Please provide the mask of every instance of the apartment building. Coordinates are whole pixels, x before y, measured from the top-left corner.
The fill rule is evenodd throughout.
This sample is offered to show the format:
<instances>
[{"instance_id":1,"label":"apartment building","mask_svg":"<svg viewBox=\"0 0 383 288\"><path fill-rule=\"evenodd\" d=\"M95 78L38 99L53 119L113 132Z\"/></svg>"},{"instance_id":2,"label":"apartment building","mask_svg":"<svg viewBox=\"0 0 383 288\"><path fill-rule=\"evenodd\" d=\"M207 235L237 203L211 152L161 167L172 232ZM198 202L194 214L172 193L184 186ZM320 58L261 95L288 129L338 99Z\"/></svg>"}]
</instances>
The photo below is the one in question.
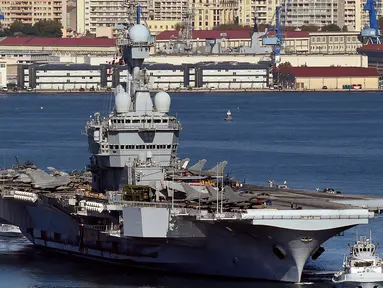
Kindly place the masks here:
<instances>
[{"instance_id":1,"label":"apartment building","mask_svg":"<svg viewBox=\"0 0 383 288\"><path fill-rule=\"evenodd\" d=\"M313 25L321 27L331 24L335 24L342 28L345 24L345 17L344 13L345 9L345 0L291 0L290 2L286 1L282 7L281 15L281 19L285 26L289 26L298 27L304 25Z\"/></svg>"},{"instance_id":2,"label":"apartment building","mask_svg":"<svg viewBox=\"0 0 383 288\"><path fill-rule=\"evenodd\" d=\"M193 29L200 30L210 29L220 24L224 24L233 23L236 19L238 8L238 0L169 0L165 1L161 0L149 0L149 15L148 24L150 25L153 23L158 26L163 24L164 29L167 22L172 26L176 23L185 22L183 23L189 22ZM162 23L157 21L162 21Z\"/></svg>"},{"instance_id":3,"label":"apartment building","mask_svg":"<svg viewBox=\"0 0 383 288\"><path fill-rule=\"evenodd\" d=\"M254 19L256 18L258 24L263 23L275 23L275 11L277 5L281 5L281 21L282 25L287 26L299 27L305 25L315 25L321 27L331 24L335 24L342 28L347 25L348 31L359 31L368 20L368 14L362 11L365 0L336 0L238 0L238 21L240 25L250 26L254 26Z\"/></svg>"},{"instance_id":4,"label":"apartment building","mask_svg":"<svg viewBox=\"0 0 383 288\"><path fill-rule=\"evenodd\" d=\"M127 23L134 20L129 17L133 17L134 13L130 13L130 9L134 9L137 5L138 1L132 0L77 0L77 33L81 35L88 32L100 36L114 36L114 28L117 23ZM142 8L142 12L141 14L143 19L147 19L148 15L148 4L149 0L143 0L139 2Z\"/></svg>"},{"instance_id":5,"label":"apartment building","mask_svg":"<svg viewBox=\"0 0 383 288\"><path fill-rule=\"evenodd\" d=\"M67 4L66 0L24 0L20 1L8 0L0 0L0 8L4 16L4 20L1 20L1 24L7 26L16 21L20 21L26 24L33 24L41 20L56 20L61 22L64 28L66 28L66 22L67 12L66 10Z\"/></svg>"},{"instance_id":6,"label":"apartment building","mask_svg":"<svg viewBox=\"0 0 383 288\"><path fill-rule=\"evenodd\" d=\"M278 0L238 0L238 12L237 12L239 24L245 26L254 26L254 19L256 18L258 24L263 23L270 23L273 19L275 13L275 9L277 4L279 5L280 1Z\"/></svg>"}]
</instances>

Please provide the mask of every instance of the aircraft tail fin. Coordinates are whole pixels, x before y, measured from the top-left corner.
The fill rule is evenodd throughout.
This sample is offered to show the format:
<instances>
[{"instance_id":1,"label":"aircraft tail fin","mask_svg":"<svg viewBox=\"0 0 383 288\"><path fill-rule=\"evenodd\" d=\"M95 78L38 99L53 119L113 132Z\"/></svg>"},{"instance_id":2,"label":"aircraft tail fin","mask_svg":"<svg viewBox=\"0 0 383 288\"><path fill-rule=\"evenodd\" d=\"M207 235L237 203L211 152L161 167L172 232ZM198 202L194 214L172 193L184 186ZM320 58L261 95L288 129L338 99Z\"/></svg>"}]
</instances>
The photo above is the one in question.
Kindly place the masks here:
<instances>
[{"instance_id":1,"label":"aircraft tail fin","mask_svg":"<svg viewBox=\"0 0 383 288\"><path fill-rule=\"evenodd\" d=\"M224 189L224 193L229 200L229 201L236 202L240 202L245 200L244 198L234 192L232 188L229 186L225 186Z\"/></svg>"},{"instance_id":2,"label":"aircraft tail fin","mask_svg":"<svg viewBox=\"0 0 383 288\"><path fill-rule=\"evenodd\" d=\"M224 170L228 163L227 161L222 161L216 166L206 171L209 175L210 176L224 176Z\"/></svg>"},{"instance_id":3,"label":"aircraft tail fin","mask_svg":"<svg viewBox=\"0 0 383 288\"><path fill-rule=\"evenodd\" d=\"M182 169L186 169L188 164L189 164L190 160L189 158L186 158L182 160L181 161L179 164Z\"/></svg>"},{"instance_id":4,"label":"aircraft tail fin","mask_svg":"<svg viewBox=\"0 0 383 288\"><path fill-rule=\"evenodd\" d=\"M190 172L199 173L201 172L204 166L207 161L206 159L201 159L203 160L199 160L198 163L195 164L188 169Z\"/></svg>"},{"instance_id":5,"label":"aircraft tail fin","mask_svg":"<svg viewBox=\"0 0 383 288\"><path fill-rule=\"evenodd\" d=\"M191 201L195 201L195 200L207 198L205 194L207 193L202 193L196 190L189 185L185 183L181 183L182 187L183 187L187 197L186 200Z\"/></svg>"}]
</instances>

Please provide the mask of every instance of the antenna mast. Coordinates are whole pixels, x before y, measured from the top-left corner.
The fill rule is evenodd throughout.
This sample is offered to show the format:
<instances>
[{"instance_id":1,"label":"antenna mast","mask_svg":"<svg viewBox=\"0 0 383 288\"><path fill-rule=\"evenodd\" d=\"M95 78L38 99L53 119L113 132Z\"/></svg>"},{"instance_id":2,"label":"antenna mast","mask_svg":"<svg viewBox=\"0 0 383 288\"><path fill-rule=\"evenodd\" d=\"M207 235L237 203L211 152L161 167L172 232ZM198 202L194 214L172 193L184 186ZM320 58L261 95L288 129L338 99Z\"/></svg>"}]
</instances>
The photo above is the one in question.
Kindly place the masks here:
<instances>
[{"instance_id":1,"label":"antenna mast","mask_svg":"<svg viewBox=\"0 0 383 288\"><path fill-rule=\"evenodd\" d=\"M189 4L188 2L186 9L186 10L182 15L182 21L183 25L182 32L182 41L183 39L186 43L186 47L190 50L192 48L191 45L193 27L194 13L195 9L194 4Z\"/></svg>"}]
</instances>

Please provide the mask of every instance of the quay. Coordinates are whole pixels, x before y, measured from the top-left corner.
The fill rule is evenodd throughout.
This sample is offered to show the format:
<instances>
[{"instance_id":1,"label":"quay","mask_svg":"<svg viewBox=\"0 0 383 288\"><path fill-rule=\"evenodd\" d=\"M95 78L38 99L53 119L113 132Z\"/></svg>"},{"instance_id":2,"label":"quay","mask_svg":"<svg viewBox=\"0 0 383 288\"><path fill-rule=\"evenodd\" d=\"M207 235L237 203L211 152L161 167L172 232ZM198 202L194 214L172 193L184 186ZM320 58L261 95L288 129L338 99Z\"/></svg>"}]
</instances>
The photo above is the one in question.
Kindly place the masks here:
<instances>
[{"instance_id":1,"label":"quay","mask_svg":"<svg viewBox=\"0 0 383 288\"><path fill-rule=\"evenodd\" d=\"M276 89L170 89L165 92L172 93L183 93L187 94L206 93L314 93L312 92L319 93L346 93L363 93L380 92L383 90L379 88L375 89L280 89L282 90ZM35 93L44 94L99 94L112 93L112 91L104 90L106 89L93 91L65 90L42 90L36 89L32 91L16 91L0 92L0 95L9 94L37 94ZM154 88L153 93L155 93L164 90L155 90Z\"/></svg>"}]
</instances>

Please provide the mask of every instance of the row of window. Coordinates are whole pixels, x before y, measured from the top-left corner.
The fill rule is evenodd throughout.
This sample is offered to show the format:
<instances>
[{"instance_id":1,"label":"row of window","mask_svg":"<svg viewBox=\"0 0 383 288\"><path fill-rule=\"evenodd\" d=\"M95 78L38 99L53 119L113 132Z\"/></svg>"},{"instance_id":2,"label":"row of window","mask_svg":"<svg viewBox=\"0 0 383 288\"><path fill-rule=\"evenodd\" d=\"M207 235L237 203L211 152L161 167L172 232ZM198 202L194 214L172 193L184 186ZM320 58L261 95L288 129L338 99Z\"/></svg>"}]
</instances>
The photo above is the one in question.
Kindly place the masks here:
<instances>
[{"instance_id":1,"label":"row of window","mask_svg":"<svg viewBox=\"0 0 383 288\"><path fill-rule=\"evenodd\" d=\"M153 123L168 123L168 119L162 119L162 122L161 119L141 119L134 120L128 119L112 119L112 123L118 124L122 124L126 123L130 124L131 123L152 123L152 120L153 120ZM175 119L169 119L169 122L175 122Z\"/></svg>"},{"instance_id":2,"label":"row of window","mask_svg":"<svg viewBox=\"0 0 383 288\"><path fill-rule=\"evenodd\" d=\"M146 150L165 149L176 149L178 145L179 144L161 144L157 145L153 144L142 144L140 145L102 145L103 150L104 149L109 146L109 149L112 150L125 150L123 149L131 150L135 150L133 149L140 150Z\"/></svg>"}]
</instances>

